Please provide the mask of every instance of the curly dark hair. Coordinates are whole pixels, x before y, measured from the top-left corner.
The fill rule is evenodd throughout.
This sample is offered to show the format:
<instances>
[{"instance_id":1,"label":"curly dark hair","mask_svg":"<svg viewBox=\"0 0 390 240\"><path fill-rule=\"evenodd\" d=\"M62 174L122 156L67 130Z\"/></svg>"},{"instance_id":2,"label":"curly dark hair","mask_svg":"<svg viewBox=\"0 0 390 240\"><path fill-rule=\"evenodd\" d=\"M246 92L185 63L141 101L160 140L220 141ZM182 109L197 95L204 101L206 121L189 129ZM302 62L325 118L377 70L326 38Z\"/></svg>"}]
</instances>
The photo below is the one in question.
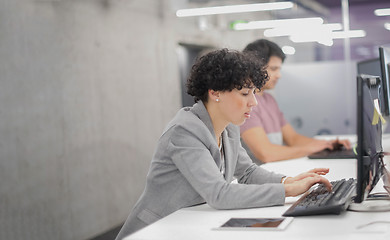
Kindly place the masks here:
<instances>
[{"instance_id":1,"label":"curly dark hair","mask_svg":"<svg viewBox=\"0 0 390 240\"><path fill-rule=\"evenodd\" d=\"M208 90L211 89L215 91L232 91L234 88L240 90L245 87L251 88L253 86L259 89L263 86L268 79L268 75L265 69L264 63L249 53L245 53L234 50L229 50L225 48L223 49L213 51L199 58L192 67L190 75L187 81L187 93L194 97L195 102L201 100L206 103L208 99Z\"/></svg>"}]
</instances>

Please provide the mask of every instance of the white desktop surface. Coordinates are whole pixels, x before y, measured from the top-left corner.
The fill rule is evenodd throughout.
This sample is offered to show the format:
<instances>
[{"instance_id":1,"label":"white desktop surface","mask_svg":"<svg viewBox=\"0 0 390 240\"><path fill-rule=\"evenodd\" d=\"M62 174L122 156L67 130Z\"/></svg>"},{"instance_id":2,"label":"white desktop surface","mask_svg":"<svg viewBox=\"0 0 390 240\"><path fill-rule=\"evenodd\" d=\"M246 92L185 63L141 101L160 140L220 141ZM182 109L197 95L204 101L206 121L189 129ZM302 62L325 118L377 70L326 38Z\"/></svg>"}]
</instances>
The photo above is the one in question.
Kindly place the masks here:
<instances>
[{"instance_id":1,"label":"white desktop surface","mask_svg":"<svg viewBox=\"0 0 390 240\"><path fill-rule=\"evenodd\" d=\"M215 239L227 240L228 239L270 239L274 240L279 239L321 239L332 240L337 239L350 240L368 239L372 240L383 239L390 240L390 212L358 212L346 211L338 215L325 215L296 217L284 231L248 230L214 230L232 217L280 217L291 205L298 197L292 198L287 197L285 206L232 210L216 210L205 204L193 207L181 209L135 233L125 238L125 240L150 240L154 239L167 240L186 240ZM293 176L310 169L317 167L326 167L330 168L330 172L326 177L330 180L334 180L343 178L356 177L356 159L311 160L307 158L300 158L298 159L269 163L262 165L265 169ZM390 149L390 138L384 136L383 145L385 151ZM376 221L387 221L387 223L376 223L360 229L359 226ZM380 181L378 188L383 187Z\"/></svg>"}]
</instances>

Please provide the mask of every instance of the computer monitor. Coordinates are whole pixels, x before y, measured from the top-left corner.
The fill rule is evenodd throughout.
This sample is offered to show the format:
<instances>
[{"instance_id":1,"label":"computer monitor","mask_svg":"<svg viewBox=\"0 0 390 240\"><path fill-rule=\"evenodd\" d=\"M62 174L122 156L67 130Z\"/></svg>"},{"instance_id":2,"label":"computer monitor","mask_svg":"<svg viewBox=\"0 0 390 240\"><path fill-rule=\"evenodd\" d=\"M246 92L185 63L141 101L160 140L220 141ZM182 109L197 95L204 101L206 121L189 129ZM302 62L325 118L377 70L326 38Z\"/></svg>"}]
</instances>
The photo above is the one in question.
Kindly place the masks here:
<instances>
[{"instance_id":1,"label":"computer monitor","mask_svg":"<svg viewBox=\"0 0 390 240\"><path fill-rule=\"evenodd\" d=\"M390 71L390 47L386 47L382 46L380 47L379 48L379 56L381 72L382 84L381 84L383 96L382 95L382 100L383 100L381 108L383 115L388 116L390 116L390 75L389 77Z\"/></svg>"},{"instance_id":2,"label":"computer monitor","mask_svg":"<svg viewBox=\"0 0 390 240\"><path fill-rule=\"evenodd\" d=\"M380 83L380 79L369 75L358 75L357 80L357 135L358 139L357 152L357 176L356 195L353 202L360 203L365 200L365 199L376 184L382 175L383 161L382 137L381 120L377 118L378 115L375 116L375 103L377 101L377 96L373 96L374 89L379 89Z\"/></svg>"},{"instance_id":3,"label":"computer monitor","mask_svg":"<svg viewBox=\"0 0 390 240\"><path fill-rule=\"evenodd\" d=\"M364 61L357 62L357 73L360 74L364 74L376 76L380 76L381 78L381 71L380 62L379 58L372 58L374 59L362 60Z\"/></svg>"},{"instance_id":4,"label":"computer monitor","mask_svg":"<svg viewBox=\"0 0 390 240\"><path fill-rule=\"evenodd\" d=\"M370 59L361 61L357 63L357 73L360 74L376 76L380 77L382 79L381 63L379 58L373 58L375 59ZM380 94L379 98L381 99L380 102L382 103L380 107L381 111L384 116L386 111L386 107L384 104L384 97L385 95L383 91L385 90L384 86L380 86L380 90L379 88L378 90ZM383 84L383 82L380 83Z\"/></svg>"}]
</instances>

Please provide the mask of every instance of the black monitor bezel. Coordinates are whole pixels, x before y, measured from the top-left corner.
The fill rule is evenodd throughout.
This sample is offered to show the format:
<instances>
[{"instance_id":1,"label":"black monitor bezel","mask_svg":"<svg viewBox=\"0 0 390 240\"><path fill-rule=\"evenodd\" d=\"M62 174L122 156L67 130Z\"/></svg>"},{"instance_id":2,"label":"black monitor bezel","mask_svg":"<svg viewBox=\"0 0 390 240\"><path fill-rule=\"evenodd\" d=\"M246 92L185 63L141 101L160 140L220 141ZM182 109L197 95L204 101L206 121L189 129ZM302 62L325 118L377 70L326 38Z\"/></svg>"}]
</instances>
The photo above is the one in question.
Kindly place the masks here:
<instances>
[{"instance_id":1,"label":"black monitor bezel","mask_svg":"<svg viewBox=\"0 0 390 240\"><path fill-rule=\"evenodd\" d=\"M375 145L373 149L372 142L368 143L366 142L368 141L365 130L372 130L373 128L369 129L365 129L364 121L365 115L365 101L373 100L371 95L366 97L364 94L364 87L369 87L369 85L373 76L363 75L358 75L357 80L357 135L358 139L357 146L357 172L356 195L354 198L354 203L359 203L363 202L381 177L383 173L383 152L381 139L382 137L381 121L378 122L378 128L375 135L379 134L379 141L375 141ZM369 93L369 90L365 92Z\"/></svg>"},{"instance_id":2,"label":"black monitor bezel","mask_svg":"<svg viewBox=\"0 0 390 240\"><path fill-rule=\"evenodd\" d=\"M369 72L365 72L361 69L368 64L380 65L380 59L378 58L371 58L373 59L368 59L357 62L357 74L361 74L376 75L380 74L381 74L380 69L380 67L378 68L379 69L378 74L377 74L375 70L377 70L377 69L370 69L370 71Z\"/></svg>"},{"instance_id":3,"label":"black monitor bezel","mask_svg":"<svg viewBox=\"0 0 390 240\"><path fill-rule=\"evenodd\" d=\"M388 47L380 46L379 49L379 59L381 71L382 86L382 90L383 96L382 95L383 100L382 105L383 106L381 110L383 115L388 116L390 116L390 79L389 72L390 56L390 48Z\"/></svg>"}]
</instances>

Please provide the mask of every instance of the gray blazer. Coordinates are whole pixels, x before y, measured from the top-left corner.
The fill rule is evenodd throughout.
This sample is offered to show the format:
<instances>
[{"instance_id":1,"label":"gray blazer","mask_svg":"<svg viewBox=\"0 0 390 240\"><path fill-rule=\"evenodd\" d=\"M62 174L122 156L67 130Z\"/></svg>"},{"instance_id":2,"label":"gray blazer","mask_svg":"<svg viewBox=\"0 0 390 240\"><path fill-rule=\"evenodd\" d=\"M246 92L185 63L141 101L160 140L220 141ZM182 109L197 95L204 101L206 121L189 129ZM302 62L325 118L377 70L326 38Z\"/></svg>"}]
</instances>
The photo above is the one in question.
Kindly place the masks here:
<instances>
[{"instance_id":1,"label":"gray blazer","mask_svg":"<svg viewBox=\"0 0 390 240\"><path fill-rule=\"evenodd\" d=\"M225 165L225 176L220 172L221 158L210 117L203 103L200 101L193 106L181 109L167 126L159 140L147 177L145 189L122 228L116 239L121 239L130 234L174 212L179 209L204 203L208 203L212 207L216 209L231 209L261 207L285 204L285 187L280 182L283 175L270 172L253 163L241 145L239 128L231 123L224 131L222 137L223 141ZM234 176L238 179L239 184L231 184Z\"/></svg>"}]
</instances>

